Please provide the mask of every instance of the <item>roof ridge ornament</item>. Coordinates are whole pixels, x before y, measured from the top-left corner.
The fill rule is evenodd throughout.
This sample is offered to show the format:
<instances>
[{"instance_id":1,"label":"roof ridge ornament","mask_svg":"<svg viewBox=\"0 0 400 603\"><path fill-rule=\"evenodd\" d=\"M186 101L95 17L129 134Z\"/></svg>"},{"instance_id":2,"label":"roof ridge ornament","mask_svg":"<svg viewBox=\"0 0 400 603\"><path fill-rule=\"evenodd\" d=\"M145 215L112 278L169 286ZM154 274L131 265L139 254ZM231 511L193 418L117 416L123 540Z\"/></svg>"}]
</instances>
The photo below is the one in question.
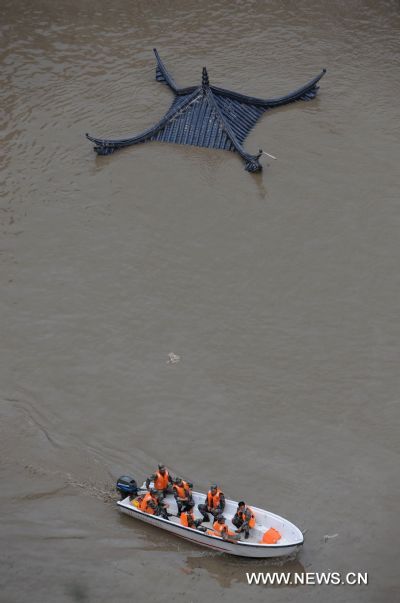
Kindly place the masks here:
<instances>
[{"instance_id":1,"label":"roof ridge ornament","mask_svg":"<svg viewBox=\"0 0 400 603\"><path fill-rule=\"evenodd\" d=\"M315 98L319 88L318 83L325 73L325 69L303 86L283 96L263 99L246 95L214 86L210 86L206 67L202 67L202 85L179 88L165 66L156 49L154 49L156 60L156 80L166 84L174 92L174 99L167 113L152 127L135 136L122 139L102 139L86 134L87 138L94 143L94 150L100 155L108 155L121 148L147 141L160 141L226 150L237 152L244 161L246 170L250 172L261 171L260 155L265 154L274 157L260 150L257 154L248 153L243 145L248 134L265 111L290 103L303 100L307 101Z\"/></svg>"},{"instance_id":2,"label":"roof ridge ornament","mask_svg":"<svg viewBox=\"0 0 400 603\"><path fill-rule=\"evenodd\" d=\"M202 70L202 88L209 87L209 79L208 75L207 68L204 66Z\"/></svg>"}]
</instances>

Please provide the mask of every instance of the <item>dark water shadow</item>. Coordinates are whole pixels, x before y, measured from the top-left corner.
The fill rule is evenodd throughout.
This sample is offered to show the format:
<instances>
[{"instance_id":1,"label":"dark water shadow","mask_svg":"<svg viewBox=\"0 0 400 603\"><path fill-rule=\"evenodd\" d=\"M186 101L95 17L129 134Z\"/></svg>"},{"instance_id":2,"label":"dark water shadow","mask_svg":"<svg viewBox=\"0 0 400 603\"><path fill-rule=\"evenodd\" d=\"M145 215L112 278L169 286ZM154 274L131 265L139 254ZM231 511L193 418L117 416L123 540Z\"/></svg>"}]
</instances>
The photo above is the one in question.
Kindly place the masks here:
<instances>
[{"instance_id":1,"label":"dark water shadow","mask_svg":"<svg viewBox=\"0 0 400 603\"><path fill-rule=\"evenodd\" d=\"M72 601L75 601L79 603L84 603L85 601L89 601L89 597L88 586L83 583L74 581L66 586L66 594L70 597Z\"/></svg>"},{"instance_id":2,"label":"dark water shadow","mask_svg":"<svg viewBox=\"0 0 400 603\"><path fill-rule=\"evenodd\" d=\"M268 170L269 164L263 165L263 170L254 174L251 174L251 177L257 188L258 194L261 199L266 200L269 196L267 187L265 186L265 182L264 180L265 174Z\"/></svg>"},{"instance_id":3,"label":"dark water shadow","mask_svg":"<svg viewBox=\"0 0 400 603\"><path fill-rule=\"evenodd\" d=\"M289 576L295 573L300 574L304 573L305 569L298 559L292 557L269 559L261 559L243 558L231 556L225 554L206 553L198 555L192 555L187 557L185 565L182 569L184 573L189 574L198 570L205 571L218 582L221 587L228 588L237 583L247 583L246 573L258 572L269 573L278 572ZM274 584L273 588L281 588L285 586L294 586L296 585Z\"/></svg>"}]
</instances>

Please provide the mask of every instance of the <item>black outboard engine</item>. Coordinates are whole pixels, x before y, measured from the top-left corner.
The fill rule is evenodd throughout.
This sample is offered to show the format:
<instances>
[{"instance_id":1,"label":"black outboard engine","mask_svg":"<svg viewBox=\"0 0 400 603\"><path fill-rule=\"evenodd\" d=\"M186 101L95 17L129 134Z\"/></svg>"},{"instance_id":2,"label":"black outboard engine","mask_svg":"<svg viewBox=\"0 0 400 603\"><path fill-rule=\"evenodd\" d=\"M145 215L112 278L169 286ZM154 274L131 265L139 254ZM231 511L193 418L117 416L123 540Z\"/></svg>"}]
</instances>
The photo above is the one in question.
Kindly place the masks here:
<instances>
[{"instance_id":1,"label":"black outboard engine","mask_svg":"<svg viewBox=\"0 0 400 603\"><path fill-rule=\"evenodd\" d=\"M125 498L129 495L132 499L133 497L137 496L138 490L137 482L130 476L122 476L117 480L116 487L117 492L121 495L121 500Z\"/></svg>"}]
</instances>

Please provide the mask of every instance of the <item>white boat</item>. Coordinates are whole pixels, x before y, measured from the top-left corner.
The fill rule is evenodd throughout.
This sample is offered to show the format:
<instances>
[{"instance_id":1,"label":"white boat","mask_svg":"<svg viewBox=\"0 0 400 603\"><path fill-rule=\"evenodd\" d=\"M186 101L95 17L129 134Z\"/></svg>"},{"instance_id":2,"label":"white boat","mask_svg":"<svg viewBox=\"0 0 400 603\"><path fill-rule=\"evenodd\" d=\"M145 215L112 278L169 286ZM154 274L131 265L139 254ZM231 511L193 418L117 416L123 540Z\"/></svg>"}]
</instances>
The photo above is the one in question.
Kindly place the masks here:
<instances>
[{"instance_id":1,"label":"white boat","mask_svg":"<svg viewBox=\"0 0 400 603\"><path fill-rule=\"evenodd\" d=\"M169 505L168 512L174 515L168 520L158 516L147 514L134 506L130 496L128 496L117 503L120 511L135 518L163 529L189 541L221 552L244 557L261 558L281 557L291 555L297 552L304 541L302 532L293 524L287 520L271 512L250 505L256 520L256 525L250 532L250 537L246 540L240 540L236 542L228 541L218 536L211 535L198 530L182 526L179 518L175 516L177 512L177 506L173 495L167 495L164 500ZM231 531L236 530L231 521L237 509L237 502L226 499L226 505L223 513L226 519L226 524ZM265 544L261 543L264 533L271 528L277 530L281 536L280 540L275 544ZM202 517L197 508L197 504L205 502L206 495L198 492L192 492L195 504L194 513L196 518ZM213 524L204 522L203 526L211 529Z\"/></svg>"}]
</instances>

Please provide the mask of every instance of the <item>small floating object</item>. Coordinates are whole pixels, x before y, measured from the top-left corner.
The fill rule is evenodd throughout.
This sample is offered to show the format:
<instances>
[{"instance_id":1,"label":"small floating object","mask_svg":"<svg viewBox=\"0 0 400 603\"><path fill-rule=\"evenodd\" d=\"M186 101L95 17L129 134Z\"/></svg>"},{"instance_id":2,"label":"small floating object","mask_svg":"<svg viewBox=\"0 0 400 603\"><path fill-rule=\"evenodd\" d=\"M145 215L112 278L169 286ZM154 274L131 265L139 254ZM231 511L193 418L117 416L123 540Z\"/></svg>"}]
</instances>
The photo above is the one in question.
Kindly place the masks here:
<instances>
[{"instance_id":1,"label":"small floating object","mask_svg":"<svg viewBox=\"0 0 400 603\"><path fill-rule=\"evenodd\" d=\"M117 502L119 510L123 513L162 529L193 543L221 552L237 556L256 558L284 557L296 553L303 544L304 540L302 532L292 523L280 516L263 509L257 508L251 505L256 521L256 525L250 532L250 537L246 540L240 541L225 540L219 536L214 535L181 525L180 520L176 515L178 511L174 495L167 495L163 500L168 506L168 512L172 514L169 520L143 512L136 506L134 498L141 490L145 491L145 482L140 489L132 476L122 476L117 483L117 489L122 499ZM238 503L227 498L223 514L226 519L226 524L231 531L235 529L231 521L236 511ZM195 504L194 511L196 519L201 517L196 505L205 502L206 494L193 491L192 496ZM203 521L203 527L212 528L212 523Z\"/></svg>"},{"instance_id":2,"label":"small floating object","mask_svg":"<svg viewBox=\"0 0 400 603\"><path fill-rule=\"evenodd\" d=\"M331 539L333 539L339 536L338 535L336 532L335 534L331 535L325 535L324 538L324 542L326 542Z\"/></svg>"},{"instance_id":3,"label":"small floating object","mask_svg":"<svg viewBox=\"0 0 400 603\"><path fill-rule=\"evenodd\" d=\"M277 160L277 157L273 156L273 155L268 153L264 151L262 151L262 155L263 154L273 159L273 160Z\"/></svg>"},{"instance_id":4,"label":"small floating object","mask_svg":"<svg viewBox=\"0 0 400 603\"><path fill-rule=\"evenodd\" d=\"M238 153L245 162L245 169L250 172L256 172L262 169L259 159L262 154L275 159L275 157L261 150L254 155L246 151L243 144L250 131L265 111L296 101L308 101L314 99L319 88L317 84L326 72L325 68L315 77L306 84L290 93L279 97L263 99L227 90L210 84L207 69L203 67L201 84L182 88L178 87L162 61L156 49L154 49L156 60L156 80L165 84L171 89L175 96L170 108L164 116L157 123L140 134L120 139L105 139L86 134L87 139L94 143L94 150L100 155L108 155L124 147L150 141L157 141L226 150Z\"/></svg>"},{"instance_id":5,"label":"small floating object","mask_svg":"<svg viewBox=\"0 0 400 603\"><path fill-rule=\"evenodd\" d=\"M175 364L179 362L180 360L180 356L175 354L172 352L171 351L168 355L167 365L168 364Z\"/></svg>"}]
</instances>

